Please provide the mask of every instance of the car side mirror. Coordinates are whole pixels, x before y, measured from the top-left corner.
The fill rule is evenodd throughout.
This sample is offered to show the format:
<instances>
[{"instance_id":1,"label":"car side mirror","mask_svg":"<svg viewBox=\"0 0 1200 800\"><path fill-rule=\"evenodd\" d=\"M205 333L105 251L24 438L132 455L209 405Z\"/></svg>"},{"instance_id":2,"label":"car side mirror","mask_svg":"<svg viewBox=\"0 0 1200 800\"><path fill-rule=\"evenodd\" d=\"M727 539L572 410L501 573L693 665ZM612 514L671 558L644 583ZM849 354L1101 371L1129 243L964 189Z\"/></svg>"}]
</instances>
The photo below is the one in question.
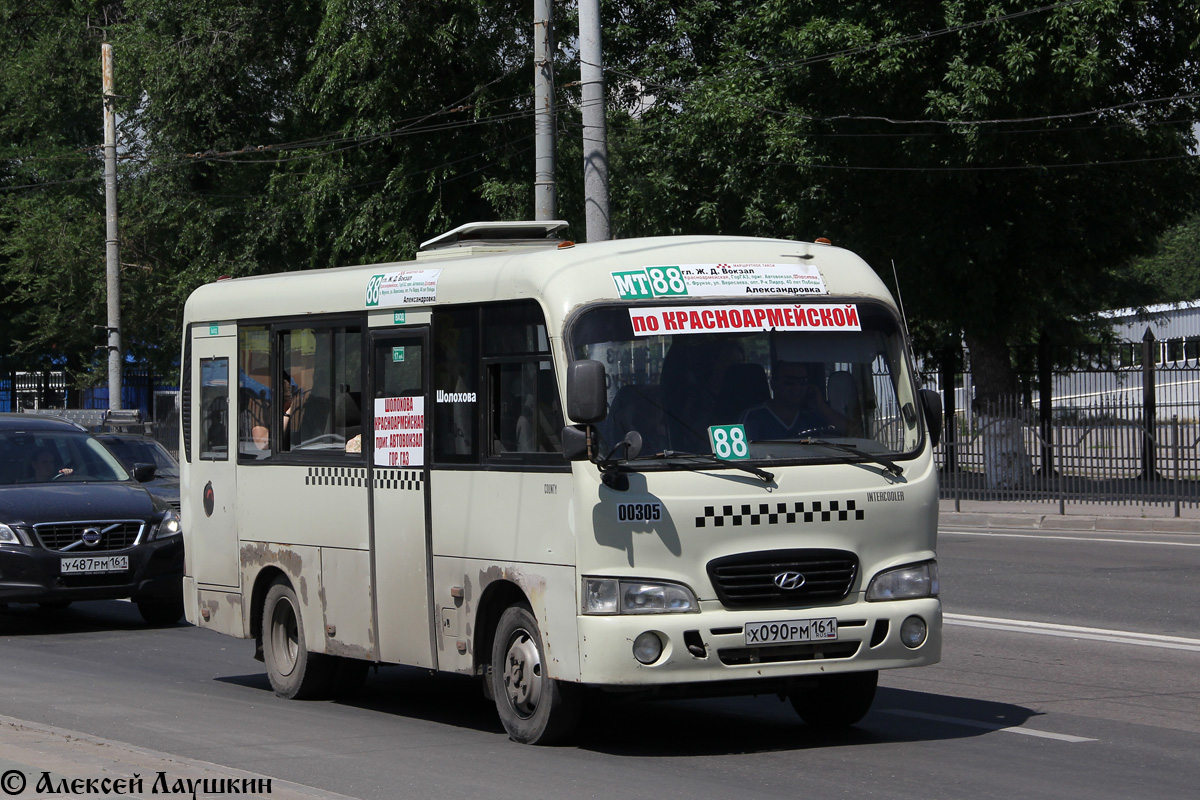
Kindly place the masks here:
<instances>
[{"instance_id":1,"label":"car side mirror","mask_svg":"<svg viewBox=\"0 0 1200 800\"><path fill-rule=\"evenodd\" d=\"M603 420L607 415L607 393L605 367L601 361L585 359L572 362L568 367L566 377L567 401L567 415L573 421L579 423L594 423Z\"/></svg>"},{"instance_id":2,"label":"car side mirror","mask_svg":"<svg viewBox=\"0 0 1200 800\"><path fill-rule=\"evenodd\" d=\"M145 483L154 480L157 470L156 465L147 463L135 463L132 470L134 479L140 483Z\"/></svg>"},{"instance_id":3,"label":"car side mirror","mask_svg":"<svg viewBox=\"0 0 1200 800\"><path fill-rule=\"evenodd\" d=\"M928 427L931 443L935 447L940 443L943 421L941 396L935 390L923 389L920 393L920 397Z\"/></svg>"}]
</instances>

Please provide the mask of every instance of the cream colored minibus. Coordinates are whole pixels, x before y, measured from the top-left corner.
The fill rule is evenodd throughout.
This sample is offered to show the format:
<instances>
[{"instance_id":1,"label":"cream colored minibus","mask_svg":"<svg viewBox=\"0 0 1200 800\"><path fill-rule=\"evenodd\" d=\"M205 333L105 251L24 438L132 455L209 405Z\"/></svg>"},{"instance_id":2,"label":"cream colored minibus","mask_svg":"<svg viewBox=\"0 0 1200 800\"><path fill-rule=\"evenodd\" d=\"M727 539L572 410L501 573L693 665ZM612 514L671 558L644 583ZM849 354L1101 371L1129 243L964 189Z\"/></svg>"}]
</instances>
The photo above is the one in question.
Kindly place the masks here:
<instances>
[{"instance_id":1,"label":"cream colored minibus","mask_svg":"<svg viewBox=\"0 0 1200 800\"><path fill-rule=\"evenodd\" d=\"M182 363L182 499L186 618L197 626L255 641L276 694L291 698L327 696L360 687L371 665L399 664L480 677L512 740L544 744L571 733L585 693L643 693L648 696L778 694L810 725L835 728L860 721L873 701L879 670L933 664L941 657L941 618L936 561L937 485L933 451L941 420L935 395L918 389L900 314L886 287L861 258L827 243L709 236L632 239L577 245L559 238L564 222L468 224L424 244L415 261L222 280L198 288L186 303Z\"/></svg>"}]
</instances>

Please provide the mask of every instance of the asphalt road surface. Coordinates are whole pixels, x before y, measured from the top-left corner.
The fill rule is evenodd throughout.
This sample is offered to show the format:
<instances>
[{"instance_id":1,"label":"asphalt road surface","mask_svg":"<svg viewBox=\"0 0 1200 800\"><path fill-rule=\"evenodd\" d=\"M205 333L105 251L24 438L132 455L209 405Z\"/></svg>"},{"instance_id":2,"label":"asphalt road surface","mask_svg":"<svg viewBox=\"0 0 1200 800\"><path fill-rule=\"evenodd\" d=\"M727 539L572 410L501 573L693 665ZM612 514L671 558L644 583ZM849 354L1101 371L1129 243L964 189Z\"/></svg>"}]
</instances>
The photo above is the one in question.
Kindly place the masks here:
<instances>
[{"instance_id":1,"label":"asphalt road surface","mask_svg":"<svg viewBox=\"0 0 1200 800\"><path fill-rule=\"evenodd\" d=\"M807 730L788 705L773 697L683 701L592 703L578 737L566 747L536 748L512 744L474 681L390 667L372 674L361 696L342 702L289 702L273 696L252 644L183 625L147 629L128 602L82 603L57 613L15 605L0 612L0 792L23 798L41 797L34 790L40 771L91 776L141 772L147 797L156 769L172 777L192 769L273 778L272 798L339 795L357 798L721 798L1064 798L1197 797L1200 766L1200 537L1184 535L942 530L939 553L946 620L943 663L931 668L885 672L873 710L859 726L832 739ZM22 772L28 788L12 794L7 772Z\"/></svg>"}]
</instances>

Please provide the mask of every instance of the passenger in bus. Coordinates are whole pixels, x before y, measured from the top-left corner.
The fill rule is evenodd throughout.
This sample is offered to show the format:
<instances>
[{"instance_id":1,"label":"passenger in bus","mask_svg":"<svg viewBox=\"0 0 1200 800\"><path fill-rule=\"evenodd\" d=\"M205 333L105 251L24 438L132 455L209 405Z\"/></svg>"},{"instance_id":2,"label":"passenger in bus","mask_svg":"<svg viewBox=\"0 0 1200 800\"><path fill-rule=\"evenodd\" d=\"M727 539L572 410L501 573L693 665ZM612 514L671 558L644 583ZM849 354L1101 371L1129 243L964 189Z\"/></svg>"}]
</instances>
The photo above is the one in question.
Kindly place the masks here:
<instances>
[{"instance_id":1,"label":"passenger in bus","mask_svg":"<svg viewBox=\"0 0 1200 800\"><path fill-rule=\"evenodd\" d=\"M283 419L281 429L282 444L280 450L287 450L289 445L291 422L294 400L297 394L296 387L289 374L285 371L283 375L282 396ZM259 419L251 421L250 437L254 446L264 454L269 452L271 448L269 420L268 415L270 407L270 400L263 401L263 406L267 413L263 413Z\"/></svg>"},{"instance_id":2,"label":"passenger in bus","mask_svg":"<svg viewBox=\"0 0 1200 800\"><path fill-rule=\"evenodd\" d=\"M822 391L820 365L797 362L777 361L772 366L770 379L772 395L770 399L748 410L742 420L748 440L754 441L788 439L803 435L844 433L848 421L828 404Z\"/></svg>"}]
</instances>

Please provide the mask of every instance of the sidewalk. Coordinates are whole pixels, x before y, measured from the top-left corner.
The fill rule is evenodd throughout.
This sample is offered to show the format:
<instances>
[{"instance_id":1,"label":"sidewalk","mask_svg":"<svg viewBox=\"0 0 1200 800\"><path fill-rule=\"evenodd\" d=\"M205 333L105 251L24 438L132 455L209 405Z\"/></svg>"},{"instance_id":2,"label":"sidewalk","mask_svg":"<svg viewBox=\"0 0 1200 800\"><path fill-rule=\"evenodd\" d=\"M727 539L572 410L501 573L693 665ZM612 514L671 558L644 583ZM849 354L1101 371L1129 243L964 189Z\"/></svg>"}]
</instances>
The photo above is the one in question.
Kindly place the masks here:
<instances>
[{"instance_id":1,"label":"sidewalk","mask_svg":"<svg viewBox=\"0 0 1200 800\"><path fill-rule=\"evenodd\" d=\"M1065 531L1110 531L1200 534L1200 508L1180 507L1180 517L1174 517L1174 506L1107 505L1103 504L1065 504L1065 514L1060 515L1058 502L960 501L956 512L956 500L943 498L940 502L939 527L943 529L967 528L1022 529Z\"/></svg>"}]
</instances>

